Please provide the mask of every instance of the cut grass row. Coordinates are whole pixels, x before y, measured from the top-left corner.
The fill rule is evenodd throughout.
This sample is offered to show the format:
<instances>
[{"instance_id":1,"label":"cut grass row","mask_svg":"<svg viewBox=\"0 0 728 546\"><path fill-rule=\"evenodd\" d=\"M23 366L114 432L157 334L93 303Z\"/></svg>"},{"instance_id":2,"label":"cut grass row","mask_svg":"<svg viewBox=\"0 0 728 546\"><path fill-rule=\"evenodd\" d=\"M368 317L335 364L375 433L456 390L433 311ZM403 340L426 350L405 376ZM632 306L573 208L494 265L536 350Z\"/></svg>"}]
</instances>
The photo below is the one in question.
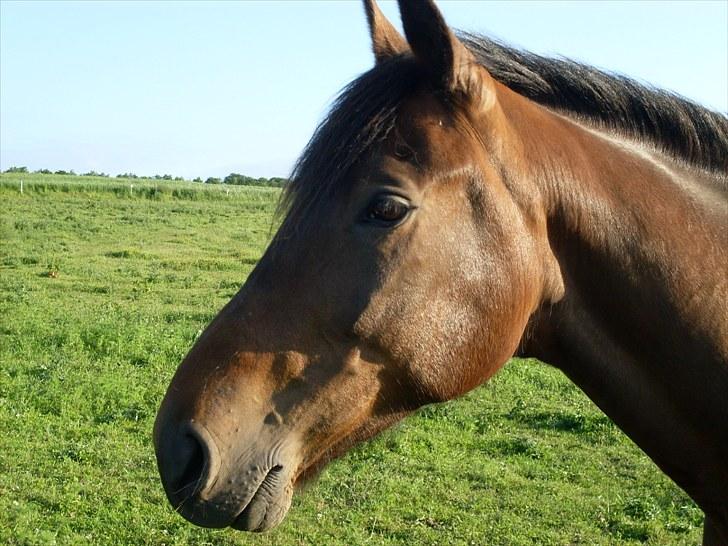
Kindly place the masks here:
<instances>
[{"instance_id":1,"label":"cut grass row","mask_svg":"<svg viewBox=\"0 0 728 546\"><path fill-rule=\"evenodd\" d=\"M22 193L43 193L47 192L76 193L110 193L121 198L143 198L155 200L175 199L192 200L201 200L236 199L251 204L270 201L272 195L277 195L280 190L266 187L206 184L184 181L169 181L143 178L137 179L127 179L87 176L61 175L49 175L34 173L0 173L0 189Z\"/></svg>"},{"instance_id":2,"label":"cut grass row","mask_svg":"<svg viewBox=\"0 0 728 546\"><path fill-rule=\"evenodd\" d=\"M297 496L287 520L265 536L195 528L170 510L157 476L150 434L155 412L177 364L209 320L238 289L266 246L278 193L270 189L236 188L241 193L201 199L172 194L158 199L120 193L99 187L116 183L102 178L91 191L86 180L45 180L45 185L68 184L69 190L20 191L4 174L0 179L0 431L0 544L244 544L267 545L314 544L699 544L702 515L695 505L650 462L595 406L557 371L534 360L514 360L489 384L452 403L426 408L396 428L332 464L315 484Z\"/></svg>"}]
</instances>

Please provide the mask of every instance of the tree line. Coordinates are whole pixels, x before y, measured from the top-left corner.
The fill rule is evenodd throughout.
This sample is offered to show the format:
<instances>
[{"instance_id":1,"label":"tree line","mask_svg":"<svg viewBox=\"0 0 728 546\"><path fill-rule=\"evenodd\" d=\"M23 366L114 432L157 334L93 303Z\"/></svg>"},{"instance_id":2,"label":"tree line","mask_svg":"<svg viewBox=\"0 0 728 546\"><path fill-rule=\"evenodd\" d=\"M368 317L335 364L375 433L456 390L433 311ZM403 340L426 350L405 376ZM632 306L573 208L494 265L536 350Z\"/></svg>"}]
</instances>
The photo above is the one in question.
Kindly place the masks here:
<instances>
[{"instance_id":1,"label":"tree line","mask_svg":"<svg viewBox=\"0 0 728 546\"><path fill-rule=\"evenodd\" d=\"M254 186L273 187L283 187L287 184L287 179L279 177L273 177L269 178L261 177L257 178L244 175L237 173L231 173L224 178L210 177L204 180L199 177L192 179L192 182L208 184L220 184ZM62 170L52 171L48 169L40 169L31 172L35 174L49 174L111 178L111 175L103 172L90 171L85 173L78 174L73 170L66 171ZM186 181L182 176L173 176L169 174L149 176L140 176L133 173L119 173L114 178L131 179L148 179L174 181ZM25 166L19 167L12 166L4 171L6 173L31 173Z\"/></svg>"}]
</instances>

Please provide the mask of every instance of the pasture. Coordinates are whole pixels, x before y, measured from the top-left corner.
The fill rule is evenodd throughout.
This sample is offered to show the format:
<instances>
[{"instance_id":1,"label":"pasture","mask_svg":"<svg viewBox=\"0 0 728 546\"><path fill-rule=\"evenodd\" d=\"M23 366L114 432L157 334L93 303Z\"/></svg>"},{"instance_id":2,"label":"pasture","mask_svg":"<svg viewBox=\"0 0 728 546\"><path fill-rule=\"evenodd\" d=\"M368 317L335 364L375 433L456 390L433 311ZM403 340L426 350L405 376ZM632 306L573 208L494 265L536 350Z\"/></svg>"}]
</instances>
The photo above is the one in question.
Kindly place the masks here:
<instances>
[{"instance_id":1,"label":"pasture","mask_svg":"<svg viewBox=\"0 0 728 546\"><path fill-rule=\"evenodd\" d=\"M395 428L329 466L317 481L295 496L291 512L279 528L262 535L196 528L173 513L163 495L150 436L155 413L174 370L204 326L238 289L266 247L279 190L263 188L205 188L198 184L82 178L50 175L4 174L0 176L0 453L0 544L249 544L253 545L349 544L699 544L703 513L561 373L535 360L514 360L487 385L454 402L425 408Z\"/></svg>"}]
</instances>

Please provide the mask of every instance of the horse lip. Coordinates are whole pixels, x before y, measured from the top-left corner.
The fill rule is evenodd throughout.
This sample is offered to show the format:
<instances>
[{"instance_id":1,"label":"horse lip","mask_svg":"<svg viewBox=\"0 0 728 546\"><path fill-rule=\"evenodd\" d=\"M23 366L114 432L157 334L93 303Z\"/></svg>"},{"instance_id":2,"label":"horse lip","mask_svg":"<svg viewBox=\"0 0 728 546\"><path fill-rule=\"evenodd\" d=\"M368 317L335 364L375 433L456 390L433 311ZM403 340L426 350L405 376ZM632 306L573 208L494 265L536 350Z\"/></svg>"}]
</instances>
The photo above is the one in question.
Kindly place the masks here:
<instances>
[{"instance_id":1,"label":"horse lip","mask_svg":"<svg viewBox=\"0 0 728 546\"><path fill-rule=\"evenodd\" d=\"M278 464L270 468L259 484L251 497L230 525L232 528L243 531L261 532L271 528L278 524L281 518L276 518L276 521L266 521L270 509L277 501L281 497L285 495L285 479L283 466ZM282 515L288 511L286 507Z\"/></svg>"}]
</instances>

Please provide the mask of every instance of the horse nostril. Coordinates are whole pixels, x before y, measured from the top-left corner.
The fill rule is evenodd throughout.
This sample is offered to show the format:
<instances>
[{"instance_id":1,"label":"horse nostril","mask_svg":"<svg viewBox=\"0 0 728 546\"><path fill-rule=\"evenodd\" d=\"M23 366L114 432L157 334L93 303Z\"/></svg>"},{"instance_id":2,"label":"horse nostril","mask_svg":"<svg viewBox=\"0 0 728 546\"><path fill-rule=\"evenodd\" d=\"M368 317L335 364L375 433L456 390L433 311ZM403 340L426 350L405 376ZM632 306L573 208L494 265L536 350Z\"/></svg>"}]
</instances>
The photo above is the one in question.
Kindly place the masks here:
<instances>
[{"instance_id":1,"label":"horse nostril","mask_svg":"<svg viewBox=\"0 0 728 546\"><path fill-rule=\"evenodd\" d=\"M168 443L164 453L160 460L160 469L170 501L176 505L196 496L203 496L211 487L215 480L219 466L219 460L217 448L206 429L194 423L189 423L179 428L177 433Z\"/></svg>"},{"instance_id":2,"label":"horse nostril","mask_svg":"<svg viewBox=\"0 0 728 546\"><path fill-rule=\"evenodd\" d=\"M188 434L180 438L175 449L176 453L179 458L179 474L173 485L176 490L186 489L190 488L189 495L193 494L199 487L202 475L205 470L206 460L202 447L196 437L190 434Z\"/></svg>"}]
</instances>

